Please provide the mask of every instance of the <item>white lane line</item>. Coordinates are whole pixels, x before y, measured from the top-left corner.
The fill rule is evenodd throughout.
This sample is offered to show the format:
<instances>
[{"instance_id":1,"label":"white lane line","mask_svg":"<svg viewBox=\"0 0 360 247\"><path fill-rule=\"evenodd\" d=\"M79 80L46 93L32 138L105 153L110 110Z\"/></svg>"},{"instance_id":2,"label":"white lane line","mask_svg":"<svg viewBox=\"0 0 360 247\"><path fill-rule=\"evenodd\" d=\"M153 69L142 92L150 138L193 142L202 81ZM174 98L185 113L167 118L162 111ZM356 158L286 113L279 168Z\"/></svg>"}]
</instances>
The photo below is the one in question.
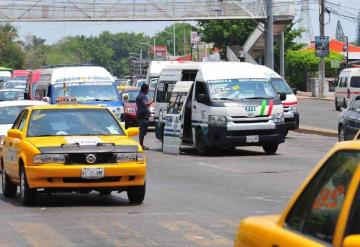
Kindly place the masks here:
<instances>
[{"instance_id":1,"label":"white lane line","mask_svg":"<svg viewBox=\"0 0 360 247\"><path fill-rule=\"evenodd\" d=\"M217 169L222 170L234 172L241 172L241 170L239 170L228 168L220 167L206 163L202 162L201 162L196 163L201 166L203 166Z\"/></svg>"}]
</instances>

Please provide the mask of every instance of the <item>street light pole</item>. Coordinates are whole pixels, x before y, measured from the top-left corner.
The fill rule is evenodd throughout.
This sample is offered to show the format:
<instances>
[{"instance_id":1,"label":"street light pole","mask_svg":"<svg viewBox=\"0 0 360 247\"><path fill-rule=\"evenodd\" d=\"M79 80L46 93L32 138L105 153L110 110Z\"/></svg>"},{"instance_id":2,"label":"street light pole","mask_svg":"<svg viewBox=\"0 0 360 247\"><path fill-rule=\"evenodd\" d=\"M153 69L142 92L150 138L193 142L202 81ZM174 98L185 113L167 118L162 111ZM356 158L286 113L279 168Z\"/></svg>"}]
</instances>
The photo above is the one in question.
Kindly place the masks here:
<instances>
[{"instance_id":1,"label":"street light pole","mask_svg":"<svg viewBox=\"0 0 360 247\"><path fill-rule=\"evenodd\" d=\"M320 57L319 72L319 77L320 83L319 81L320 86L319 91L319 97L321 98L324 96L323 91L324 86L325 82L325 57L321 56L323 57ZM319 19L320 23L320 37L324 37L325 35L325 0L320 0L320 14Z\"/></svg>"},{"instance_id":2,"label":"street light pole","mask_svg":"<svg viewBox=\"0 0 360 247\"><path fill-rule=\"evenodd\" d=\"M176 24L174 24L173 27L173 47L174 53L173 51L174 54L174 58L176 55Z\"/></svg>"}]
</instances>

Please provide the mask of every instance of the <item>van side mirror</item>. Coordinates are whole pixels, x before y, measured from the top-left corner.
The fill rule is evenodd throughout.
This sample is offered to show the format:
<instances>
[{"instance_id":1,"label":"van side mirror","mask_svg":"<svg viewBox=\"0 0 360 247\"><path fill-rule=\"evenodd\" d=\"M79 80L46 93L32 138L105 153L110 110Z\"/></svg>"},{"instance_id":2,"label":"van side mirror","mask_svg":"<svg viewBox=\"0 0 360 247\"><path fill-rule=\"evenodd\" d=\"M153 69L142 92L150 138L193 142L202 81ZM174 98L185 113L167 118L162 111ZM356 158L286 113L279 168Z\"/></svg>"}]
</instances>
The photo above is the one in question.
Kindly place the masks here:
<instances>
[{"instance_id":1,"label":"van side mirror","mask_svg":"<svg viewBox=\"0 0 360 247\"><path fill-rule=\"evenodd\" d=\"M206 94L198 94L196 98L197 102L200 103L207 105L211 102L210 101Z\"/></svg>"},{"instance_id":2,"label":"van side mirror","mask_svg":"<svg viewBox=\"0 0 360 247\"><path fill-rule=\"evenodd\" d=\"M350 235L345 238L342 246L345 247L358 247L360 242L360 235Z\"/></svg>"},{"instance_id":3,"label":"van side mirror","mask_svg":"<svg viewBox=\"0 0 360 247\"><path fill-rule=\"evenodd\" d=\"M297 95L297 90L294 86L294 88L292 88L293 93L296 95Z\"/></svg>"},{"instance_id":4,"label":"van side mirror","mask_svg":"<svg viewBox=\"0 0 360 247\"><path fill-rule=\"evenodd\" d=\"M9 137L17 139L21 139L20 140L24 138L24 136L23 132L17 129L10 129L9 131L8 129L7 136Z\"/></svg>"},{"instance_id":5,"label":"van side mirror","mask_svg":"<svg viewBox=\"0 0 360 247\"><path fill-rule=\"evenodd\" d=\"M280 95L280 101L285 101L286 99L286 93L282 92L278 94Z\"/></svg>"}]
</instances>

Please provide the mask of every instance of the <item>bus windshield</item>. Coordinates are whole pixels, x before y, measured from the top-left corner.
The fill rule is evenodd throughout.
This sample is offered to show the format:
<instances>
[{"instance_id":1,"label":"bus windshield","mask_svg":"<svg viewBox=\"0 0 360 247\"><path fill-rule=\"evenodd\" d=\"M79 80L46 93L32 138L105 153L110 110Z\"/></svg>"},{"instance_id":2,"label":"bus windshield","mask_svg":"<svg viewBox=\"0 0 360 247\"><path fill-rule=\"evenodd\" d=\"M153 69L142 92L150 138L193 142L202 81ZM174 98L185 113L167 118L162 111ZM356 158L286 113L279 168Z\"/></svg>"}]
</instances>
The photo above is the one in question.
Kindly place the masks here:
<instances>
[{"instance_id":1,"label":"bus windshield","mask_svg":"<svg viewBox=\"0 0 360 247\"><path fill-rule=\"evenodd\" d=\"M224 80L216 80L208 81L210 96L213 100L233 100L256 99L272 98L276 97L276 92L271 84L268 80L260 79L226 79Z\"/></svg>"},{"instance_id":2,"label":"bus windshield","mask_svg":"<svg viewBox=\"0 0 360 247\"><path fill-rule=\"evenodd\" d=\"M77 98L77 102L100 101L115 101L120 100L115 86L113 83L101 83L95 82L97 83L66 83L65 85L62 83L54 85L54 98L56 99L61 96L72 96Z\"/></svg>"}]
</instances>

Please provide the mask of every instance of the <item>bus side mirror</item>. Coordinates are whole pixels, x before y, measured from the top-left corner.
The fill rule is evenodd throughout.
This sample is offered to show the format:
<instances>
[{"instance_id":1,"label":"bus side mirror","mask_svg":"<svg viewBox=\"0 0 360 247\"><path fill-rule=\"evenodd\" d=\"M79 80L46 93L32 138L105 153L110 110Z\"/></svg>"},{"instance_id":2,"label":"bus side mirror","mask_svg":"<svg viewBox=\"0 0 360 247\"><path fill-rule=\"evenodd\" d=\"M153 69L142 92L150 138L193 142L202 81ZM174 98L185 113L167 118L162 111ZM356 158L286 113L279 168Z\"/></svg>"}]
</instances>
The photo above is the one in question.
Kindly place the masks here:
<instances>
[{"instance_id":1,"label":"bus side mirror","mask_svg":"<svg viewBox=\"0 0 360 247\"><path fill-rule=\"evenodd\" d=\"M282 92L278 94L280 95L280 101L285 101L286 99L286 93Z\"/></svg>"}]
</instances>

